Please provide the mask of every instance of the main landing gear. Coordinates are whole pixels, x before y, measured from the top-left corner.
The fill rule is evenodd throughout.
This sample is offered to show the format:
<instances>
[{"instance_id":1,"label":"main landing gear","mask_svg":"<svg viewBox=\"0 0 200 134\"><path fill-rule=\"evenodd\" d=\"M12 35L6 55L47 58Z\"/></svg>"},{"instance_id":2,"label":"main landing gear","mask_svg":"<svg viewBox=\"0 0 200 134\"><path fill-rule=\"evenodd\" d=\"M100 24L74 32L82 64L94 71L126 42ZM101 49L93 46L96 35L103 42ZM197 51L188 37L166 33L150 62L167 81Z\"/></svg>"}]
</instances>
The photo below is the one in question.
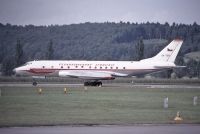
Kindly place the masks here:
<instances>
[{"instance_id":1,"label":"main landing gear","mask_svg":"<svg viewBox=\"0 0 200 134\"><path fill-rule=\"evenodd\" d=\"M97 86L102 87L102 82L100 81L95 81L93 82L84 82L84 86Z\"/></svg>"},{"instance_id":2,"label":"main landing gear","mask_svg":"<svg viewBox=\"0 0 200 134\"><path fill-rule=\"evenodd\" d=\"M33 86L37 86L37 83L34 79L32 84Z\"/></svg>"}]
</instances>

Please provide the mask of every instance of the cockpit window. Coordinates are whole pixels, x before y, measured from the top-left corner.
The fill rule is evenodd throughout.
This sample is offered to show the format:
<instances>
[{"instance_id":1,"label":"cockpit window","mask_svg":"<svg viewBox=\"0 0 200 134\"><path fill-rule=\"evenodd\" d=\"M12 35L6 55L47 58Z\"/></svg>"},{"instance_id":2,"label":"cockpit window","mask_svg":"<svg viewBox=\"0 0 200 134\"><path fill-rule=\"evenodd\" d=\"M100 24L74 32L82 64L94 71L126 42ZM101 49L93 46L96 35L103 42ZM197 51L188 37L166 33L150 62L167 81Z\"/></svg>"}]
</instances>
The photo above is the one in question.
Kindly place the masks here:
<instances>
[{"instance_id":1,"label":"cockpit window","mask_svg":"<svg viewBox=\"0 0 200 134\"><path fill-rule=\"evenodd\" d=\"M32 62L28 62L23 65L26 66L32 64Z\"/></svg>"}]
</instances>

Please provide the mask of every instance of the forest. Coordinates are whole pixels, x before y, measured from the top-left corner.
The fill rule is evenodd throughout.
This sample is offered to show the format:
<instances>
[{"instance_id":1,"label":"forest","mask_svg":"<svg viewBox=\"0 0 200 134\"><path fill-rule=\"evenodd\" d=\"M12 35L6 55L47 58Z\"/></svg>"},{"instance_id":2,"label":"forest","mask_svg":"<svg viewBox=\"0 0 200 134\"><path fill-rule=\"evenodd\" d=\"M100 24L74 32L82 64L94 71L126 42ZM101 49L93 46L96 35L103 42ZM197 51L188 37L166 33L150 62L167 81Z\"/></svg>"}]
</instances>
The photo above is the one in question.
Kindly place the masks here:
<instances>
[{"instance_id":1,"label":"forest","mask_svg":"<svg viewBox=\"0 0 200 134\"><path fill-rule=\"evenodd\" d=\"M23 26L19 25L4 24L0 23L0 62L2 75L12 75L12 69L17 66L21 65L28 61L35 60L44 60L42 59L51 60L128 60L133 61L154 56L170 42L174 39L183 39L184 41L183 45L176 60L176 64L188 66L185 68L169 70L164 73L153 74L154 77L175 78L200 78L200 26L195 22L192 24L178 24L174 23L170 25L166 22L165 24L147 22L138 24L138 23L123 22L117 23L112 22L96 23L85 22L87 23L64 25L55 25L41 26L27 25Z\"/></svg>"}]
</instances>

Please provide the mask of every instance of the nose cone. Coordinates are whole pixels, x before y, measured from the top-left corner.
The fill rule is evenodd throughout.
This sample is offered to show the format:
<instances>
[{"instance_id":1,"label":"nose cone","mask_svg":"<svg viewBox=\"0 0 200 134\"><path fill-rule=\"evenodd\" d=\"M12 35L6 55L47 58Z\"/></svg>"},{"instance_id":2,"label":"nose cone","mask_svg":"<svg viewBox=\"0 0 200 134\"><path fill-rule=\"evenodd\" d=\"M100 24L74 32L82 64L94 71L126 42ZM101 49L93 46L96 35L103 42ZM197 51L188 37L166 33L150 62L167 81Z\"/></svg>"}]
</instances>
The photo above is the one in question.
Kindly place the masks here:
<instances>
[{"instance_id":1,"label":"nose cone","mask_svg":"<svg viewBox=\"0 0 200 134\"><path fill-rule=\"evenodd\" d=\"M27 74L24 67L19 67L15 68L12 70L16 77L17 76L26 76Z\"/></svg>"},{"instance_id":2,"label":"nose cone","mask_svg":"<svg viewBox=\"0 0 200 134\"><path fill-rule=\"evenodd\" d=\"M14 68L13 71L14 74L16 74L16 68Z\"/></svg>"},{"instance_id":3,"label":"nose cone","mask_svg":"<svg viewBox=\"0 0 200 134\"><path fill-rule=\"evenodd\" d=\"M21 74L19 68L15 68L12 70L15 76L20 76Z\"/></svg>"}]
</instances>

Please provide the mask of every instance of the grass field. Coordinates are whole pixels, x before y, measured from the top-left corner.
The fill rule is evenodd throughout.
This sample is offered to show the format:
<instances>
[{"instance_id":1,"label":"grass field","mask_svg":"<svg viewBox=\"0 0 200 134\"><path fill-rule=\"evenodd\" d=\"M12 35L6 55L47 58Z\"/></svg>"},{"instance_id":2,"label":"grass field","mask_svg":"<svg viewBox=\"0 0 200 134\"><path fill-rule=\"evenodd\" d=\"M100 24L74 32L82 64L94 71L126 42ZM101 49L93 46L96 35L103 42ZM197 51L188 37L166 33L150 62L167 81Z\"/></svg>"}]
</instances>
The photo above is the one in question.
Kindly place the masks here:
<instances>
[{"instance_id":1,"label":"grass field","mask_svg":"<svg viewBox=\"0 0 200 134\"><path fill-rule=\"evenodd\" d=\"M183 89L175 88L153 88L130 86L123 86L117 87L111 86L113 87L88 87L88 91L84 91L84 87L74 87L68 88L68 94L64 94L63 87L42 87L43 93L39 96L37 92L38 87L1 87L0 108L0 126L22 126L45 125L76 125L109 124L118 124L123 125L141 123L174 123L173 120L178 110L184 119L182 123L200 123L200 105L193 106L193 96L200 96L200 89L198 88ZM163 100L167 95L169 99L169 109L163 109Z\"/></svg>"}]
</instances>

